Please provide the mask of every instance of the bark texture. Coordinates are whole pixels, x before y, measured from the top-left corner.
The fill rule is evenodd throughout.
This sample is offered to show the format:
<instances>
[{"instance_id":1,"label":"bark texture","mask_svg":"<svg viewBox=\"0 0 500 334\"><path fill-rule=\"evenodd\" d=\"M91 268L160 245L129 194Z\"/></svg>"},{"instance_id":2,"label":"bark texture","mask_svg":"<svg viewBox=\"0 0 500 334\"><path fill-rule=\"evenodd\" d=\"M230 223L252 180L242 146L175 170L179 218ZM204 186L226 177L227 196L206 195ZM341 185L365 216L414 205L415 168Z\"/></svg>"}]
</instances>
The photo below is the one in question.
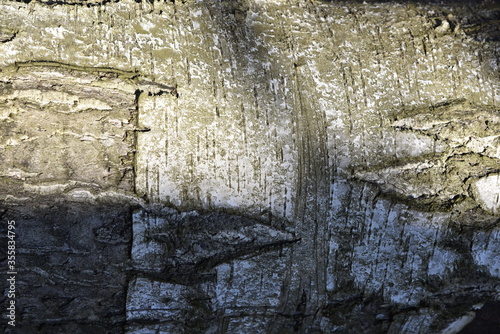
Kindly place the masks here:
<instances>
[{"instance_id":1,"label":"bark texture","mask_svg":"<svg viewBox=\"0 0 500 334\"><path fill-rule=\"evenodd\" d=\"M499 323L487 315L498 310L500 274L500 138L499 5L488 0L472 5L467 2L421 2L277 0L199 1L1 1L0 8L0 205L2 221L15 220L18 245L18 324L5 330L16 333L451 333L498 329ZM476 322L465 326L486 303ZM0 256L6 268L6 251Z\"/></svg>"}]
</instances>

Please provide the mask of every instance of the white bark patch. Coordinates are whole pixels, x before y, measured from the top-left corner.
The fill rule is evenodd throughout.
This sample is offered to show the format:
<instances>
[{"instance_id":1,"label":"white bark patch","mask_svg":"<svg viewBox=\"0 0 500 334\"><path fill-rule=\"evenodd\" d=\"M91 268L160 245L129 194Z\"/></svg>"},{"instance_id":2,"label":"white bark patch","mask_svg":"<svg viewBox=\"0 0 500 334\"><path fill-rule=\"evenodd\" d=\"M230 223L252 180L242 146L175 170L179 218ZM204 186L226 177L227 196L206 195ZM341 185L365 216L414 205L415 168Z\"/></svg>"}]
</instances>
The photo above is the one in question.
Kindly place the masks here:
<instances>
[{"instance_id":1,"label":"white bark patch","mask_svg":"<svg viewBox=\"0 0 500 334\"><path fill-rule=\"evenodd\" d=\"M481 207L485 210L497 215L500 211L500 174L495 174L484 177L475 182L473 188L474 194Z\"/></svg>"}]
</instances>

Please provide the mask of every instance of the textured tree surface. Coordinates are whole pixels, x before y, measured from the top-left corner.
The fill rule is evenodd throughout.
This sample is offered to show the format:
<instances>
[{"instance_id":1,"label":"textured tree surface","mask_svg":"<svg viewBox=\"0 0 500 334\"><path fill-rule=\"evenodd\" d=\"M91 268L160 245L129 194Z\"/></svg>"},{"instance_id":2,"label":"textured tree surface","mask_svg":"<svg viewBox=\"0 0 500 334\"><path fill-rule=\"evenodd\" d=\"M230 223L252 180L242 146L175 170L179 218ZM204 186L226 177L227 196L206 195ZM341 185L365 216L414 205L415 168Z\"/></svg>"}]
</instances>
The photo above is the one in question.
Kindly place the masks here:
<instances>
[{"instance_id":1,"label":"textured tree surface","mask_svg":"<svg viewBox=\"0 0 500 334\"><path fill-rule=\"evenodd\" d=\"M0 217L2 221L2 310L9 300L4 283L7 270L7 221L16 220L16 327L8 326L4 310L1 328L10 333L455 333L497 333L500 305L500 135L499 6L493 1L321 1L309 0L159 1L107 0L67 1L0 1Z\"/></svg>"}]
</instances>

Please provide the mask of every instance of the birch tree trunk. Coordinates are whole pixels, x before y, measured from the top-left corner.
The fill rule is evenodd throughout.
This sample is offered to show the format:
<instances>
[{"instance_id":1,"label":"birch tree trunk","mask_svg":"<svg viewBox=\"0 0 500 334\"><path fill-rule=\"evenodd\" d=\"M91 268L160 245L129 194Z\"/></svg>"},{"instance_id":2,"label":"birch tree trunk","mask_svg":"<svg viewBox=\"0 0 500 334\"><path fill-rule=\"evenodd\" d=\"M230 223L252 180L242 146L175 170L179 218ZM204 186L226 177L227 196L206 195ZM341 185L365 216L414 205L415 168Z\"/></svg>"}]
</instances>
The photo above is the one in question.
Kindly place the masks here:
<instances>
[{"instance_id":1,"label":"birch tree trunk","mask_svg":"<svg viewBox=\"0 0 500 334\"><path fill-rule=\"evenodd\" d=\"M500 123L498 5L487 0L474 5L464 2L408 1L404 2L288 0L186 1L77 0L20 2L0 0L0 212L2 223L2 274L9 271L7 222L16 221L15 298L9 297L10 285L3 291L2 306L15 301L15 327L3 320L2 328L11 333L459 333L484 333L500 326L489 314L498 312L500 267Z\"/></svg>"}]
</instances>

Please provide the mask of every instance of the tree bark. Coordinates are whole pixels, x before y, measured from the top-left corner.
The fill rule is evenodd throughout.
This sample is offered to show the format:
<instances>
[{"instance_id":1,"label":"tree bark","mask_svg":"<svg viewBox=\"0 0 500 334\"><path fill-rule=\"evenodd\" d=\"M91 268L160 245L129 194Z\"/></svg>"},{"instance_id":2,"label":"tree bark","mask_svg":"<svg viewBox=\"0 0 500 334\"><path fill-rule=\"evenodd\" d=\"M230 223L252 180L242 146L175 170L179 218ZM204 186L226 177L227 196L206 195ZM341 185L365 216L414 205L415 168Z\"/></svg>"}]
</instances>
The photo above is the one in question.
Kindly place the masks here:
<instances>
[{"instance_id":1,"label":"tree bark","mask_svg":"<svg viewBox=\"0 0 500 334\"><path fill-rule=\"evenodd\" d=\"M500 123L498 5L487 0L473 6L466 2L409 1L402 3L366 1L262 0L214 1L15 1L0 0L0 205L2 224L2 272L8 272L8 221L16 223L16 327L1 323L7 333L458 333L499 326L498 321L483 322L481 314L498 310L500 267ZM5 289L2 306L13 300Z\"/></svg>"}]
</instances>

